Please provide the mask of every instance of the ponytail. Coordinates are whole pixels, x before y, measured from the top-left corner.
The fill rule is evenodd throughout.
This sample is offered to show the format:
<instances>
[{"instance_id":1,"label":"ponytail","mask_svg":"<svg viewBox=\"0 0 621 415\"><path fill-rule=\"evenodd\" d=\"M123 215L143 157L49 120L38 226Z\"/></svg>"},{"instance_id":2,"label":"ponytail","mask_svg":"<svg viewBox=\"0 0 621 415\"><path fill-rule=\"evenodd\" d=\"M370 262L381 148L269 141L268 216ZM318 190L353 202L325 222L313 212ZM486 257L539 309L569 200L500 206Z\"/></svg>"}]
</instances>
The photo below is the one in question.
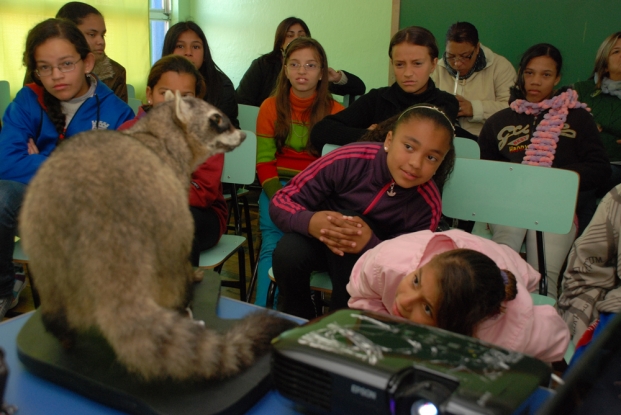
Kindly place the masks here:
<instances>
[{"instance_id":1,"label":"ponytail","mask_svg":"<svg viewBox=\"0 0 621 415\"><path fill-rule=\"evenodd\" d=\"M506 270L501 270L501 275L505 284L505 297L504 301L510 301L516 298L517 294L517 281L515 276L510 271ZM506 282L504 280L506 276Z\"/></svg>"}]
</instances>

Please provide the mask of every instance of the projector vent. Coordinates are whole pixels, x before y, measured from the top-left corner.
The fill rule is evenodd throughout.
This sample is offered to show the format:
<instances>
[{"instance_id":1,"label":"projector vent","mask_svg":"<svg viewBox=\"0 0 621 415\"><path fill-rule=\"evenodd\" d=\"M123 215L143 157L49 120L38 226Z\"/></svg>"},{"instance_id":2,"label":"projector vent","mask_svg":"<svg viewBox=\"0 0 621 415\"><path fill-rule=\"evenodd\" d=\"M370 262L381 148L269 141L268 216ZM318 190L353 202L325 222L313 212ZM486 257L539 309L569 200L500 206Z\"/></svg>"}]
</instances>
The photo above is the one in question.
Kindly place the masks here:
<instances>
[{"instance_id":1,"label":"projector vent","mask_svg":"<svg viewBox=\"0 0 621 415\"><path fill-rule=\"evenodd\" d=\"M302 402L317 406L323 409L330 411L331 407L332 383L332 375L328 372L318 368L310 366L300 362L292 360L278 353L274 353L273 358L273 365L272 372L276 389L285 396L295 401Z\"/></svg>"}]
</instances>

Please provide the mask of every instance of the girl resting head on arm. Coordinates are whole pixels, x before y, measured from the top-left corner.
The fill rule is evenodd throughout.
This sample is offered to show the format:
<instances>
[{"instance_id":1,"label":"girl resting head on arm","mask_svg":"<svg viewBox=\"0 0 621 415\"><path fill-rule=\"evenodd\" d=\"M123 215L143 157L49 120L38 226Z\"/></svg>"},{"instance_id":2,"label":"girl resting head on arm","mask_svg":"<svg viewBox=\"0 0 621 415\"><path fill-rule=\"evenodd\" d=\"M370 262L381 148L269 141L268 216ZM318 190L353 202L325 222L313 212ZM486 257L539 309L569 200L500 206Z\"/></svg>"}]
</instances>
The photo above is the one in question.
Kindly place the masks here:
<instances>
[{"instance_id":1,"label":"girl resting head on arm","mask_svg":"<svg viewBox=\"0 0 621 415\"><path fill-rule=\"evenodd\" d=\"M569 329L552 306L534 306L530 293L536 290L540 275L511 248L460 230L451 230L438 233L427 231L413 232L382 243L365 253L354 266L347 289L351 296L348 307L382 312L407 319L415 323L438 327L453 332L474 337L511 350L529 354L549 362L561 360L569 343Z\"/></svg>"}]
</instances>

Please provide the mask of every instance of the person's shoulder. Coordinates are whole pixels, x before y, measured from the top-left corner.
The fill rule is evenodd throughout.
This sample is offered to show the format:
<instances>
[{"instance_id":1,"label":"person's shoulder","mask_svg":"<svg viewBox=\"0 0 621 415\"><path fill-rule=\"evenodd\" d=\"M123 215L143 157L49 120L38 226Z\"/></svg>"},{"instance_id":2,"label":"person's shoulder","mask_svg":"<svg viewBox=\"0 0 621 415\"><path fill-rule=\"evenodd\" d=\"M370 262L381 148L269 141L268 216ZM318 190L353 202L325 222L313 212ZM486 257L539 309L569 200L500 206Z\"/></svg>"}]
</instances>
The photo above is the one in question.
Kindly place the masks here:
<instances>
[{"instance_id":1,"label":"person's shoulder","mask_svg":"<svg viewBox=\"0 0 621 415\"><path fill-rule=\"evenodd\" d=\"M224 87L233 87L233 84L230 78L221 70L217 70L218 76L220 79Z\"/></svg>"},{"instance_id":2,"label":"person's shoulder","mask_svg":"<svg viewBox=\"0 0 621 415\"><path fill-rule=\"evenodd\" d=\"M116 74L117 73L126 73L126 69L119 63L109 57L107 57L109 60Z\"/></svg>"},{"instance_id":3,"label":"person's shoulder","mask_svg":"<svg viewBox=\"0 0 621 415\"><path fill-rule=\"evenodd\" d=\"M342 146L332 151L325 156L324 157L330 156L332 158L336 158L341 159L345 156L345 158L366 160L374 158L378 153L379 155L383 143L375 142L354 142Z\"/></svg>"}]
</instances>

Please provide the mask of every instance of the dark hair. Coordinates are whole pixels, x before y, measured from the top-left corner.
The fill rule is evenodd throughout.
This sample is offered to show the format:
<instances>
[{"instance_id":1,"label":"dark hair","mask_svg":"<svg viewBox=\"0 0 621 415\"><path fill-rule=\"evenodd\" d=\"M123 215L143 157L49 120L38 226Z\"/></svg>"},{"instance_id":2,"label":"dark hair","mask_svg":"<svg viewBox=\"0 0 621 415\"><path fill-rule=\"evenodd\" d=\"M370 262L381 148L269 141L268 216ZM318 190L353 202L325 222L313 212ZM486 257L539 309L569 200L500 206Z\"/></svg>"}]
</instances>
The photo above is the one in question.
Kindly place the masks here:
<instances>
[{"instance_id":1,"label":"dark hair","mask_svg":"<svg viewBox=\"0 0 621 415\"><path fill-rule=\"evenodd\" d=\"M286 34L290 27L296 24L300 24L304 30L307 37L311 37L310 30L306 24L302 19L293 16L287 18L280 22L276 30L275 34L273 50L269 54L271 58L278 59L279 61L282 59L283 53L282 46L286 38Z\"/></svg>"},{"instance_id":2,"label":"dark hair","mask_svg":"<svg viewBox=\"0 0 621 415\"><path fill-rule=\"evenodd\" d=\"M307 37L300 37L293 40L286 48L283 60L283 65L278 78L275 89L275 95L277 114L277 118L275 122L275 140L277 151L281 152L290 133L291 127L291 108L290 95L291 83L286 75L285 67L292 53L298 50L309 48L312 49L317 56L319 62L321 74L320 79L316 87L317 94L312 104L302 116L309 118L308 131L310 137L310 132L315 124L331 113L333 103L333 99L328 89L328 63L325 51L319 42L314 39ZM307 140L306 151L318 156L319 155L315 148L311 145L311 140Z\"/></svg>"},{"instance_id":3,"label":"dark hair","mask_svg":"<svg viewBox=\"0 0 621 415\"><path fill-rule=\"evenodd\" d=\"M605 76L609 75L608 66L608 59L613 48L616 43L621 37L621 32L616 32L606 38L602 43L598 49L596 56L594 68L592 74L593 75L597 74L598 78L596 86L597 89L601 89L601 85L602 81Z\"/></svg>"},{"instance_id":4,"label":"dark hair","mask_svg":"<svg viewBox=\"0 0 621 415\"><path fill-rule=\"evenodd\" d=\"M514 97L524 99L526 95L524 88L524 71L531 60L538 57L547 56L554 60L556 64L557 76L560 76L562 68L562 56L559 50L553 45L545 43L541 43L531 46L522 56L518 67L516 83L511 89L511 93Z\"/></svg>"},{"instance_id":5,"label":"dark hair","mask_svg":"<svg viewBox=\"0 0 621 415\"><path fill-rule=\"evenodd\" d=\"M474 25L470 23L466 22L457 22L450 26L446 34L446 42L453 42L460 43L467 42L476 47L479 42L478 31Z\"/></svg>"},{"instance_id":6,"label":"dark hair","mask_svg":"<svg viewBox=\"0 0 621 415\"><path fill-rule=\"evenodd\" d=\"M365 142L384 142L389 131L395 133L399 125L412 119L429 120L433 121L438 127L446 129L450 136L450 148L442 162L438 168L433 178L436 185L441 189L453 170L455 159L454 137L455 135L454 128L445 112L433 105L424 103L412 106L400 113L378 124L375 129L364 134L358 141Z\"/></svg>"},{"instance_id":7,"label":"dark hair","mask_svg":"<svg viewBox=\"0 0 621 415\"><path fill-rule=\"evenodd\" d=\"M422 27L415 26L411 26L398 31L392 38L389 45L389 56L392 60L392 50L394 46L406 42L415 45L427 47L431 58L438 58L439 52L435 37L430 31Z\"/></svg>"},{"instance_id":8,"label":"dark hair","mask_svg":"<svg viewBox=\"0 0 621 415\"><path fill-rule=\"evenodd\" d=\"M217 107L222 96L223 92L223 86L220 74L223 73L215 63L212 58L207 40L203 31L194 21L184 21L175 24L168 30L165 36L162 52L162 56L173 55L179 36L188 31L193 31L200 39L203 44L203 63L198 69L205 81L206 85L206 93L204 99L211 104Z\"/></svg>"},{"instance_id":9,"label":"dark hair","mask_svg":"<svg viewBox=\"0 0 621 415\"><path fill-rule=\"evenodd\" d=\"M79 25L81 24L84 18L91 14L95 14L104 17L97 9L90 5L82 2L68 2L61 7L56 14L56 18L60 18L69 20L73 22L74 24Z\"/></svg>"},{"instance_id":10,"label":"dark hair","mask_svg":"<svg viewBox=\"0 0 621 415\"><path fill-rule=\"evenodd\" d=\"M81 59L85 59L91 53L90 48L83 34L72 21L68 20L51 18L39 23L29 31L26 41L26 47L23 56L23 62L27 69L28 73L37 85L43 86L42 82L36 74L37 65L34 54L37 48L48 40L54 38L64 39L70 42L75 48ZM66 116L62 111L60 101L44 88L43 100L46 107L48 115L53 123L60 137L64 134ZM87 83L89 77L85 77Z\"/></svg>"},{"instance_id":11,"label":"dark hair","mask_svg":"<svg viewBox=\"0 0 621 415\"><path fill-rule=\"evenodd\" d=\"M494 261L480 252L468 249L456 249L439 254L432 259L433 265L439 278L438 282L442 293L439 307L436 313L438 327L457 333L472 336L476 325L486 318L496 315L503 311L502 302L514 299L517 294L517 283L514 275L509 271L503 270L509 282L505 284L501 271Z\"/></svg>"},{"instance_id":12,"label":"dark hair","mask_svg":"<svg viewBox=\"0 0 621 415\"><path fill-rule=\"evenodd\" d=\"M193 63L183 56L177 55L168 55L157 61L150 70L147 82L147 86L153 90L163 75L168 72L175 72L179 74L188 74L193 75L196 81L195 96L202 99L205 93L206 86L203 77ZM146 111L150 110L151 105L146 105L142 107Z\"/></svg>"}]
</instances>

